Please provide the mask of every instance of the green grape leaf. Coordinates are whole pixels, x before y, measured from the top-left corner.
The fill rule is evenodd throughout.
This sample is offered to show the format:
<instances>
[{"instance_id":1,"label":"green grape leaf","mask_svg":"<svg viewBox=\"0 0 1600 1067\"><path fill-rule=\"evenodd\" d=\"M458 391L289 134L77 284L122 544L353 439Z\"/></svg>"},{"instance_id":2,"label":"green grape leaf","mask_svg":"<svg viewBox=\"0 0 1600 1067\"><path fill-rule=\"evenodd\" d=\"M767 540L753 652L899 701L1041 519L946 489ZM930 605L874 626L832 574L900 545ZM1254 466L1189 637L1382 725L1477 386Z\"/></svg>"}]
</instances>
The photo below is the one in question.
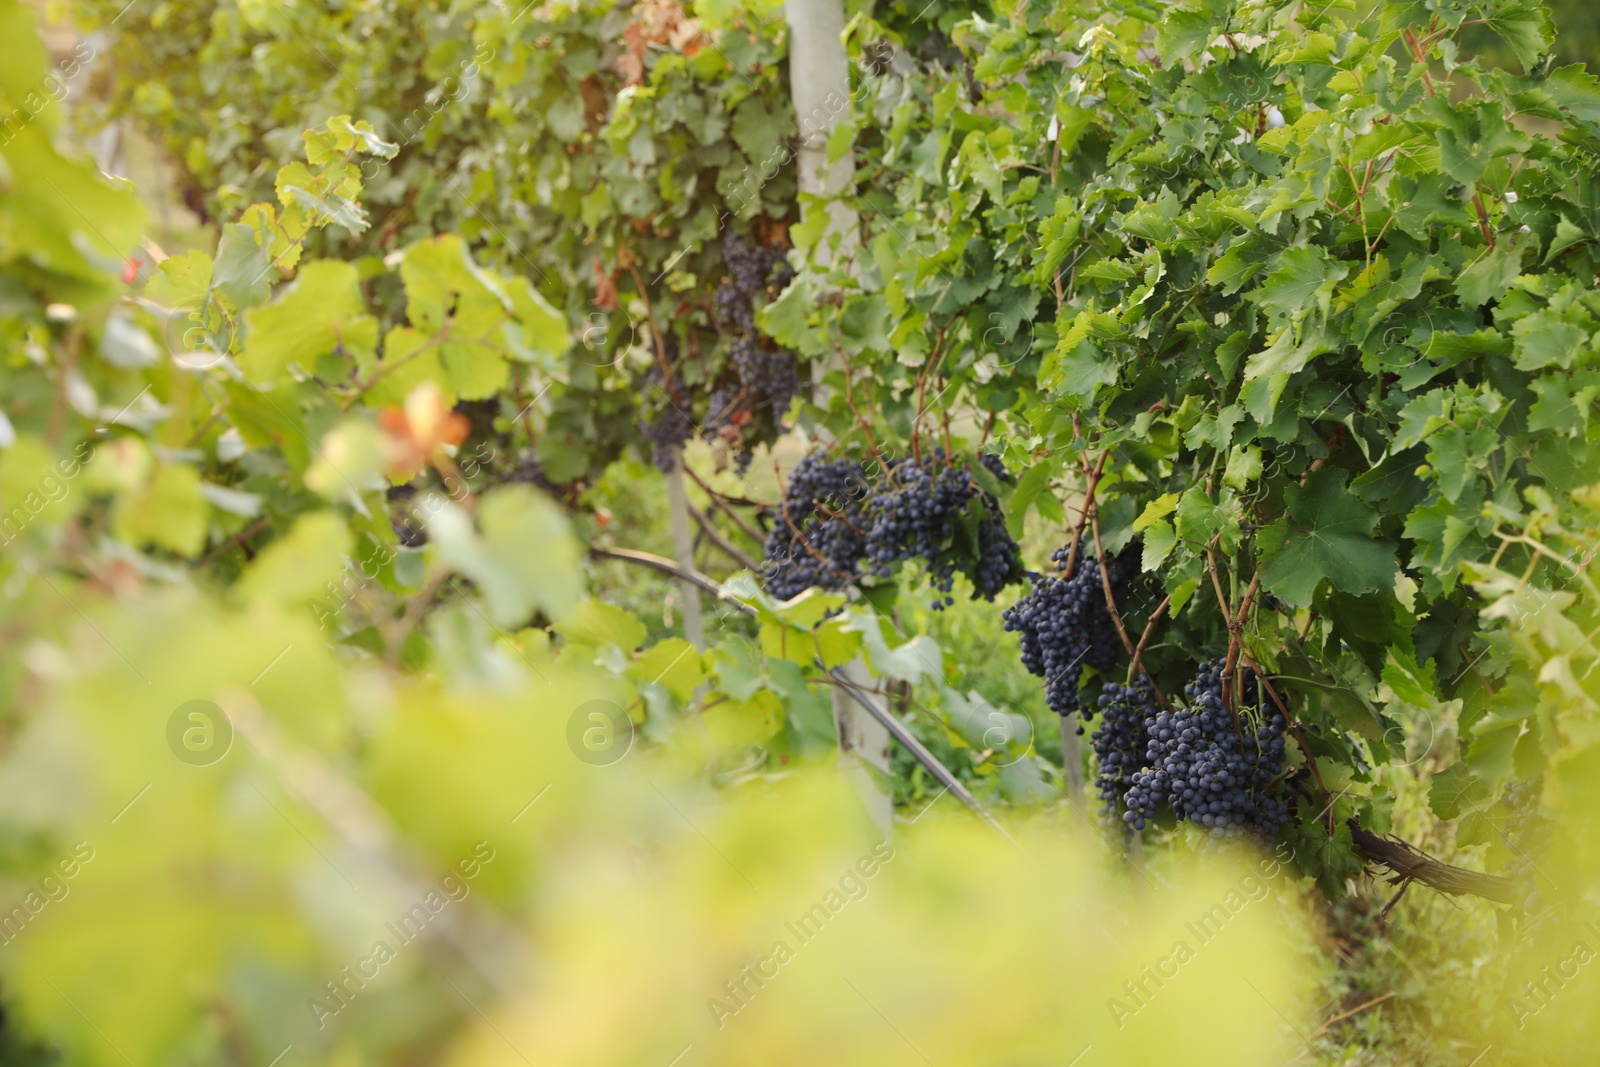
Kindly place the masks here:
<instances>
[{"instance_id":1,"label":"green grape leaf","mask_svg":"<svg viewBox=\"0 0 1600 1067\"><path fill-rule=\"evenodd\" d=\"M474 530L470 516L452 504L445 504L429 519L428 530L443 562L473 580L482 594L490 619L500 627L522 627L537 609L558 620L566 616L579 596L578 550L559 507L527 486L513 485L494 489L483 497L478 510L478 530Z\"/></svg>"},{"instance_id":2,"label":"green grape leaf","mask_svg":"<svg viewBox=\"0 0 1600 1067\"><path fill-rule=\"evenodd\" d=\"M217 258L211 276L211 285L237 309L252 308L264 303L270 294L272 265L266 250L259 244L254 229L238 222L225 225L218 246Z\"/></svg>"},{"instance_id":3,"label":"green grape leaf","mask_svg":"<svg viewBox=\"0 0 1600 1067\"><path fill-rule=\"evenodd\" d=\"M1397 568L1394 543L1372 536L1379 516L1346 489L1344 472L1326 469L1313 473L1304 487L1291 485L1284 491L1290 515L1270 525L1258 535L1266 560L1262 577L1267 588L1287 603L1307 608L1318 585L1326 578L1340 591L1358 594L1391 588Z\"/></svg>"},{"instance_id":4,"label":"green grape leaf","mask_svg":"<svg viewBox=\"0 0 1600 1067\"><path fill-rule=\"evenodd\" d=\"M271 303L251 310L245 316L247 334L240 364L250 381L266 384L283 377L292 362L308 369L318 357L343 349L354 355L370 355L376 343L378 321L365 312L355 267L346 263L323 260L306 264L291 287Z\"/></svg>"},{"instance_id":5,"label":"green grape leaf","mask_svg":"<svg viewBox=\"0 0 1600 1067\"><path fill-rule=\"evenodd\" d=\"M658 684L663 686L680 702L688 702L705 679L703 663L700 655L691 643L681 638L666 638L637 656L633 665L633 676L642 685Z\"/></svg>"},{"instance_id":6,"label":"green grape leaf","mask_svg":"<svg viewBox=\"0 0 1600 1067\"><path fill-rule=\"evenodd\" d=\"M1549 52L1556 30L1548 8L1538 4L1508 5L1487 15L1484 20L1485 25L1503 40L1521 64L1525 72L1530 71L1543 56Z\"/></svg>"},{"instance_id":7,"label":"green grape leaf","mask_svg":"<svg viewBox=\"0 0 1600 1067\"><path fill-rule=\"evenodd\" d=\"M579 602L557 628L557 632L568 641L598 646L610 644L629 652L641 647L648 636L648 628L633 615L622 609L589 597Z\"/></svg>"},{"instance_id":8,"label":"green grape leaf","mask_svg":"<svg viewBox=\"0 0 1600 1067\"><path fill-rule=\"evenodd\" d=\"M137 547L152 546L167 549L181 556L195 556L205 544L209 508L204 497L199 473L194 467L182 464L169 464L159 467L148 484L136 490L118 494L112 527L119 538Z\"/></svg>"},{"instance_id":9,"label":"green grape leaf","mask_svg":"<svg viewBox=\"0 0 1600 1067\"><path fill-rule=\"evenodd\" d=\"M352 546L351 532L343 519L335 512L321 511L302 515L286 535L271 543L247 568L238 586L238 594L247 601L268 600L288 606L309 603L325 595L325 584L336 582L345 566Z\"/></svg>"}]
</instances>

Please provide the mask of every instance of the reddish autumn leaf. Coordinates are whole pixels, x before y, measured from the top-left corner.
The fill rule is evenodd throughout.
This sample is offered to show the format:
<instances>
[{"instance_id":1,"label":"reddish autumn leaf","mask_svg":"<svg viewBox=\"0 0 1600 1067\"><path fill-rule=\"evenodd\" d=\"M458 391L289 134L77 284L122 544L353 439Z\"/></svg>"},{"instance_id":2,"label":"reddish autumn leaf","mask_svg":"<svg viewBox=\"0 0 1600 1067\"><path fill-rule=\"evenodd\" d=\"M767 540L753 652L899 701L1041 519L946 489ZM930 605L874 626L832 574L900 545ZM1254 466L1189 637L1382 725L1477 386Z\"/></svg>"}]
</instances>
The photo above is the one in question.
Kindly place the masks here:
<instances>
[{"instance_id":1,"label":"reddish autumn leaf","mask_svg":"<svg viewBox=\"0 0 1600 1067\"><path fill-rule=\"evenodd\" d=\"M438 386L432 382L423 382L408 396L403 409L390 407L379 411L378 422L385 435L385 451L389 473L395 477L408 477L441 455L446 447L459 445L470 431L471 425L467 418L449 409Z\"/></svg>"},{"instance_id":2,"label":"reddish autumn leaf","mask_svg":"<svg viewBox=\"0 0 1600 1067\"><path fill-rule=\"evenodd\" d=\"M602 262L598 257L593 257L592 264L595 280L595 306L602 311L614 311L617 306L617 289L615 277L604 269Z\"/></svg>"}]
</instances>

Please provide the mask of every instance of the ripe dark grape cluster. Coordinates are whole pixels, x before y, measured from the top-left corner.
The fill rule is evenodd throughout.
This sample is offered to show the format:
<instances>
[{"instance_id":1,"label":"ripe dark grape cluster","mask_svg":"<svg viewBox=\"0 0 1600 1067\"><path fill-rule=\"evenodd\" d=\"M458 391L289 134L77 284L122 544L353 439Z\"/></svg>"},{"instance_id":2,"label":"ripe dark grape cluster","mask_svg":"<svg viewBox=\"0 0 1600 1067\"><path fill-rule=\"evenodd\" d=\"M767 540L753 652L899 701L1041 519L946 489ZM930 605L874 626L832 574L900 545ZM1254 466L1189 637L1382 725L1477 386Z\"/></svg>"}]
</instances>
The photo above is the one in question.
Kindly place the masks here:
<instances>
[{"instance_id":1,"label":"ripe dark grape cluster","mask_svg":"<svg viewBox=\"0 0 1600 1067\"><path fill-rule=\"evenodd\" d=\"M679 405L669 400L659 408L653 420L641 418L640 431L651 446L653 463L663 473L670 473L674 465L674 455L690 437L693 427L688 417Z\"/></svg>"},{"instance_id":2,"label":"ripe dark grape cluster","mask_svg":"<svg viewBox=\"0 0 1600 1067\"><path fill-rule=\"evenodd\" d=\"M848 459L831 460L819 452L804 457L794 468L766 544L762 569L768 592L780 599L788 599L814 586L835 590L850 580L865 551L864 510L868 489L862 464Z\"/></svg>"},{"instance_id":3,"label":"ripe dark grape cluster","mask_svg":"<svg viewBox=\"0 0 1600 1067\"><path fill-rule=\"evenodd\" d=\"M653 362L643 376L644 396L655 408L653 415L641 416L638 425L640 433L651 445L653 462L660 471L667 474L672 470L675 452L687 442L694 430L681 383L667 383L660 362ZM666 363L671 366L677 363L678 350L676 337L668 331L659 338Z\"/></svg>"},{"instance_id":4,"label":"ripe dark grape cluster","mask_svg":"<svg viewBox=\"0 0 1600 1067\"><path fill-rule=\"evenodd\" d=\"M960 571L972 581L975 596L991 600L1006 585L1023 577L1019 552L1001 517L998 502L976 486L966 465L948 462L941 448L920 457L888 460L879 467L876 481L869 485L865 468L857 462L810 456L795 468L785 494L785 507L768 541L764 569L769 591L785 599L814 584L835 589L863 573L879 578L889 578L897 564L915 558L922 559L940 596L934 608L950 605L955 573Z\"/></svg>"},{"instance_id":5,"label":"ripe dark grape cluster","mask_svg":"<svg viewBox=\"0 0 1600 1067\"><path fill-rule=\"evenodd\" d=\"M755 308L766 303L770 289L783 289L792 279L794 273L779 251L747 241L730 230L724 233L721 252L729 275L712 297L715 316L733 336L728 359L737 376L738 385L732 389L733 402L722 404L707 417L708 433L729 423L738 412L769 408L775 423L788 411L792 399L802 390L795 354L771 347L755 326Z\"/></svg>"},{"instance_id":6,"label":"ripe dark grape cluster","mask_svg":"<svg viewBox=\"0 0 1600 1067\"><path fill-rule=\"evenodd\" d=\"M1142 679L1133 687L1111 682L1106 682L1098 701L1101 718L1091 738L1097 762L1097 787L1103 810L1109 817L1116 817L1127 791L1134 786L1135 777L1145 766L1150 737L1146 723L1157 715L1152 689L1146 680Z\"/></svg>"},{"instance_id":7,"label":"ripe dark grape cluster","mask_svg":"<svg viewBox=\"0 0 1600 1067\"><path fill-rule=\"evenodd\" d=\"M1114 625L1107 610L1098 557L1083 556L1069 577L1036 575L1032 591L1003 612L1004 629L1021 634L1022 663L1030 673L1046 678L1046 704L1064 717L1080 710L1078 690L1084 664L1105 672L1115 661L1117 642ZM1127 584L1120 576L1121 569L1113 559L1113 595L1120 599ZM1060 548L1051 557L1063 569L1069 550ZM1092 715L1092 709L1084 709L1086 718Z\"/></svg>"},{"instance_id":8,"label":"ripe dark grape cluster","mask_svg":"<svg viewBox=\"0 0 1600 1067\"><path fill-rule=\"evenodd\" d=\"M1162 803L1168 804L1175 815L1228 835L1254 832L1270 838L1288 818L1284 804L1264 792L1283 769L1286 723L1276 708L1263 709L1254 677L1246 678L1235 718L1224 703L1223 660L1202 663L1195 679L1185 688L1187 706L1151 714L1144 722L1149 735L1145 767L1137 772L1123 798L1127 808L1124 821L1141 830Z\"/></svg>"}]
</instances>

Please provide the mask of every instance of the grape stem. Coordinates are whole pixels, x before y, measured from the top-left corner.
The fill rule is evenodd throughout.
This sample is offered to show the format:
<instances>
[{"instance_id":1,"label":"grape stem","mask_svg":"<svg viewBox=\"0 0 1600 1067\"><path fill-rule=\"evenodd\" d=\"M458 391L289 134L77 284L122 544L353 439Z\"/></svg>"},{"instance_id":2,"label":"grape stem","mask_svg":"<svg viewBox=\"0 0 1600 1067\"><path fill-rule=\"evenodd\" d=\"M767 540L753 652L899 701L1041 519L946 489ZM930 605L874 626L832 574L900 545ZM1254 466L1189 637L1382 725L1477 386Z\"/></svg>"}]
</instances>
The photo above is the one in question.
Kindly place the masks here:
<instances>
[{"instance_id":1,"label":"grape stem","mask_svg":"<svg viewBox=\"0 0 1600 1067\"><path fill-rule=\"evenodd\" d=\"M834 567L833 563L819 553L791 519L787 505L787 496L783 491L782 482L780 478L780 500L783 519L799 541L811 555L826 567L848 582L850 577L847 573Z\"/></svg>"},{"instance_id":2,"label":"grape stem","mask_svg":"<svg viewBox=\"0 0 1600 1067\"><path fill-rule=\"evenodd\" d=\"M850 522L846 514L819 502L816 506L818 511L830 517L838 520L845 526L854 532L864 537L869 536L867 532Z\"/></svg>"},{"instance_id":3,"label":"grape stem","mask_svg":"<svg viewBox=\"0 0 1600 1067\"><path fill-rule=\"evenodd\" d=\"M1138 643L1133 652L1125 682L1125 685L1131 685L1135 677L1141 669L1141 659L1151 637L1156 624L1170 605L1171 597L1169 593L1160 603L1151 615Z\"/></svg>"},{"instance_id":4,"label":"grape stem","mask_svg":"<svg viewBox=\"0 0 1600 1067\"><path fill-rule=\"evenodd\" d=\"M1243 752L1243 732L1238 720L1237 708L1233 696L1231 681L1234 658L1237 654L1236 637L1232 624L1233 612L1221 585L1214 549L1220 539L1220 533L1214 536L1203 551L1214 590L1224 622L1230 632L1230 644L1228 658L1221 681L1224 707L1230 714L1239 743L1239 751Z\"/></svg>"},{"instance_id":5,"label":"grape stem","mask_svg":"<svg viewBox=\"0 0 1600 1067\"><path fill-rule=\"evenodd\" d=\"M942 350L949 323L948 319L941 327L933 349L919 375L916 386L916 395L917 413L913 421L911 439L914 457L920 465L921 458L918 437L918 431L921 419L926 410L923 400L927 378L933 367L942 357Z\"/></svg>"},{"instance_id":6,"label":"grape stem","mask_svg":"<svg viewBox=\"0 0 1600 1067\"><path fill-rule=\"evenodd\" d=\"M1241 603L1236 615L1228 620L1229 638L1229 649L1222 677L1225 701L1232 703L1234 696L1234 676L1242 645L1242 633L1246 616L1260 585L1261 573L1258 569L1241 598Z\"/></svg>"},{"instance_id":7,"label":"grape stem","mask_svg":"<svg viewBox=\"0 0 1600 1067\"><path fill-rule=\"evenodd\" d=\"M645 306L653 344L655 348L666 386L674 402L684 409L688 406L678 387L667 360L666 352L656 325L651 302L645 285L636 267L630 263L628 268L635 280L639 295Z\"/></svg>"},{"instance_id":8,"label":"grape stem","mask_svg":"<svg viewBox=\"0 0 1600 1067\"><path fill-rule=\"evenodd\" d=\"M771 506L741 498L729 497L711 488L686 464L682 469L707 496L711 502L727 515L747 536L759 543L765 541L765 536L746 522L732 507L730 502L755 507L764 507Z\"/></svg>"},{"instance_id":9,"label":"grape stem","mask_svg":"<svg viewBox=\"0 0 1600 1067\"><path fill-rule=\"evenodd\" d=\"M1102 453L1093 470L1088 477L1084 500L1062 576L1062 580L1070 580L1073 576L1086 522L1094 505L1096 490L1110 453L1109 449Z\"/></svg>"},{"instance_id":10,"label":"grape stem","mask_svg":"<svg viewBox=\"0 0 1600 1067\"><path fill-rule=\"evenodd\" d=\"M1298 723L1289 711L1287 706L1258 664L1247 655L1243 662L1250 668L1277 708L1294 735L1304 754L1319 788L1327 802L1327 826L1330 839L1334 836L1336 826L1336 816L1333 808L1334 800L1320 772L1316 759Z\"/></svg>"},{"instance_id":11,"label":"grape stem","mask_svg":"<svg viewBox=\"0 0 1600 1067\"><path fill-rule=\"evenodd\" d=\"M1097 556L1100 562L1099 571L1108 613L1123 644L1130 658L1135 656L1134 646L1128 635L1120 614L1116 606L1109 575L1109 569L1102 546L1096 509L1089 517ZM1165 710L1170 712L1174 709L1154 679L1147 674L1153 694Z\"/></svg>"},{"instance_id":12,"label":"grape stem","mask_svg":"<svg viewBox=\"0 0 1600 1067\"><path fill-rule=\"evenodd\" d=\"M218 558L234 548L243 544L270 525L270 518L262 518L234 535L213 549L196 565L196 569L204 569Z\"/></svg>"},{"instance_id":13,"label":"grape stem","mask_svg":"<svg viewBox=\"0 0 1600 1067\"><path fill-rule=\"evenodd\" d=\"M743 567L755 573L760 574L760 565L750 556L735 545L724 535L714 527L709 516L704 512L690 505L686 510L712 544Z\"/></svg>"},{"instance_id":14,"label":"grape stem","mask_svg":"<svg viewBox=\"0 0 1600 1067\"><path fill-rule=\"evenodd\" d=\"M847 402L859 423L873 457L882 463L882 458L873 438L867 421L856 404L853 395L853 377L849 361L842 349L836 345L841 366L845 377Z\"/></svg>"},{"instance_id":15,"label":"grape stem","mask_svg":"<svg viewBox=\"0 0 1600 1067\"><path fill-rule=\"evenodd\" d=\"M1213 549L1221 535L1217 534L1207 546L1204 551L1214 591L1225 622L1232 617L1233 612L1221 585L1218 567Z\"/></svg>"}]
</instances>

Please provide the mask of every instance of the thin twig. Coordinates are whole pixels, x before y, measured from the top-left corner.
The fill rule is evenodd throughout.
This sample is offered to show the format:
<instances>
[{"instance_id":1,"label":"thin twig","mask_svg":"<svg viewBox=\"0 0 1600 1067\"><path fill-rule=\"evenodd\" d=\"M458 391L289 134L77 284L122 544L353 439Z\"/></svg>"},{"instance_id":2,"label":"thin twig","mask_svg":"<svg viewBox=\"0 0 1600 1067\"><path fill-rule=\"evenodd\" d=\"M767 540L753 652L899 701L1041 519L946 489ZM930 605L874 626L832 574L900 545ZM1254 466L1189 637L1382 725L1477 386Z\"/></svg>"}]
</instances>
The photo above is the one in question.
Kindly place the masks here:
<instances>
[{"instance_id":1,"label":"thin twig","mask_svg":"<svg viewBox=\"0 0 1600 1067\"><path fill-rule=\"evenodd\" d=\"M1356 1007L1331 1018L1309 1036L1308 1040L1314 1039L1324 1033L1334 1025L1394 997L1395 993L1391 991L1368 1001ZM1400 891L1404 893L1404 885Z\"/></svg>"},{"instance_id":2,"label":"thin twig","mask_svg":"<svg viewBox=\"0 0 1600 1067\"><path fill-rule=\"evenodd\" d=\"M222 555L246 541L267 527L270 523L270 519L264 517L234 535L207 554L197 565L197 569L203 569Z\"/></svg>"},{"instance_id":3,"label":"thin twig","mask_svg":"<svg viewBox=\"0 0 1600 1067\"><path fill-rule=\"evenodd\" d=\"M1335 834L1334 799L1321 774L1316 759L1297 721L1290 713L1285 701L1281 698L1265 674L1254 660L1246 655L1245 663L1252 670L1294 734L1304 754L1319 788L1327 802L1326 810L1329 838Z\"/></svg>"},{"instance_id":4,"label":"thin twig","mask_svg":"<svg viewBox=\"0 0 1600 1067\"><path fill-rule=\"evenodd\" d=\"M645 305L653 343L656 350L659 364L663 374L664 381L673 401L683 408L687 408L687 403L678 388L667 359L664 345L653 314L653 310L646 286L635 265L630 264L628 269L633 276L641 299Z\"/></svg>"},{"instance_id":5,"label":"thin twig","mask_svg":"<svg viewBox=\"0 0 1600 1067\"><path fill-rule=\"evenodd\" d=\"M1245 618L1260 585L1261 573L1258 569L1245 591L1236 616L1228 620L1229 638L1229 648L1223 671L1222 679L1225 700L1232 700L1232 683L1242 644L1242 634Z\"/></svg>"},{"instance_id":6,"label":"thin twig","mask_svg":"<svg viewBox=\"0 0 1600 1067\"><path fill-rule=\"evenodd\" d=\"M1065 581L1073 576L1083 534L1090 512L1094 505L1095 494L1110 452L1108 448L1100 457L1088 478L1083 505L1076 525L1062 577Z\"/></svg>"},{"instance_id":7,"label":"thin twig","mask_svg":"<svg viewBox=\"0 0 1600 1067\"><path fill-rule=\"evenodd\" d=\"M1130 658L1134 655L1134 646L1127 633L1119 611L1116 606L1109 576L1109 570L1101 542L1097 514L1091 514L1090 520L1093 538L1099 563L1101 582L1108 612ZM1165 710L1173 710L1170 703L1153 678L1147 674L1153 694Z\"/></svg>"},{"instance_id":8,"label":"thin twig","mask_svg":"<svg viewBox=\"0 0 1600 1067\"><path fill-rule=\"evenodd\" d=\"M1405 39L1417 62L1422 65L1422 78L1427 92L1430 97L1435 96L1435 88L1429 71L1427 67L1427 60L1414 33L1409 27L1404 30Z\"/></svg>"},{"instance_id":9,"label":"thin twig","mask_svg":"<svg viewBox=\"0 0 1600 1067\"><path fill-rule=\"evenodd\" d=\"M1151 615L1142 634L1140 639L1133 652L1125 684L1131 685L1134 678L1141 668L1141 659L1156 624L1171 603L1171 595L1167 594Z\"/></svg>"},{"instance_id":10,"label":"thin twig","mask_svg":"<svg viewBox=\"0 0 1600 1067\"><path fill-rule=\"evenodd\" d=\"M1389 913L1404 895L1413 880L1406 878L1401 881L1399 888L1381 910L1378 916L1380 921L1385 919Z\"/></svg>"},{"instance_id":11,"label":"thin twig","mask_svg":"<svg viewBox=\"0 0 1600 1067\"><path fill-rule=\"evenodd\" d=\"M1472 202L1481 234L1490 250L1495 249L1495 240L1489 225L1486 210L1479 195L1474 195Z\"/></svg>"},{"instance_id":12,"label":"thin twig","mask_svg":"<svg viewBox=\"0 0 1600 1067\"><path fill-rule=\"evenodd\" d=\"M914 458L920 463L919 431L920 421L926 410L923 401L927 379L933 368L943 358L943 344L949 325L948 319L941 327L933 349L918 376L915 392L917 409L912 424L911 442Z\"/></svg>"},{"instance_id":13,"label":"thin twig","mask_svg":"<svg viewBox=\"0 0 1600 1067\"><path fill-rule=\"evenodd\" d=\"M882 458L871 432L869 424L854 401L853 392L853 378L848 358L840 348L838 353L846 384L846 397L848 406L855 415L865 437L870 451L874 457L882 464Z\"/></svg>"},{"instance_id":14,"label":"thin twig","mask_svg":"<svg viewBox=\"0 0 1600 1067\"><path fill-rule=\"evenodd\" d=\"M689 514L699 526L709 541L741 566L753 572L760 573L760 564L749 555L735 545L719 531L714 526L707 514L689 504L687 510Z\"/></svg>"},{"instance_id":15,"label":"thin twig","mask_svg":"<svg viewBox=\"0 0 1600 1067\"><path fill-rule=\"evenodd\" d=\"M756 501L751 501L730 497L713 489L695 473L693 469L686 464L681 468L708 497L712 503L727 515L745 534L758 543L765 542L765 535L753 527L733 509L730 502L742 503L746 506L757 507L769 506Z\"/></svg>"},{"instance_id":16,"label":"thin twig","mask_svg":"<svg viewBox=\"0 0 1600 1067\"><path fill-rule=\"evenodd\" d=\"M781 497L781 514L784 521L799 541L813 557L836 574L848 581L849 575L835 566L832 562L818 552L810 543L798 526L792 521L787 505L787 499L786 494Z\"/></svg>"},{"instance_id":17,"label":"thin twig","mask_svg":"<svg viewBox=\"0 0 1600 1067\"><path fill-rule=\"evenodd\" d=\"M1109 573L1101 543L1097 513L1091 517L1091 524L1096 551L1099 562L1099 568L1107 609L1127 654L1131 657L1134 653L1134 644L1128 635L1116 605L1110 581Z\"/></svg>"}]
</instances>

